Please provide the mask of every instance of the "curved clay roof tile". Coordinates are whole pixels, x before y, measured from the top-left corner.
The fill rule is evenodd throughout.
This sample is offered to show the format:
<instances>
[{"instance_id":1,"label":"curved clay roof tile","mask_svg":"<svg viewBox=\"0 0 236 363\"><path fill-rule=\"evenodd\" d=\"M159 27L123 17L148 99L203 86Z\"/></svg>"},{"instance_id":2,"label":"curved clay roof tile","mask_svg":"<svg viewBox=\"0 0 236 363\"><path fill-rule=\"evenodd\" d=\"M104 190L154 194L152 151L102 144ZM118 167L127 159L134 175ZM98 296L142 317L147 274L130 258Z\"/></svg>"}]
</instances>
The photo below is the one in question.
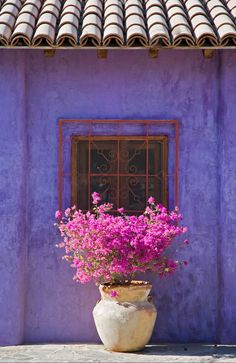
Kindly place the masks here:
<instances>
[{"instance_id":1,"label":"curved clay roof tile","mask_svg":"<svg viewBox=\"0 0 236 363\"><path fill-rule=\"evenodd\" d=\"M31 24L27 23L19 23L15 28L11 38L11 45L15 46L19 44L19 43L23 43L25 45L29 46L31 45L31 41L34 30L34 29Z\"/></svg>"},{"instance_id":2,"label":"curved clay roof tile","mask_svg":"<svg viewBox=\"0 0 236 363\"><path fill-rule=\"evenodd\" d=\"M0 21L0 44L1 44L5 46L6 46L10 43L9 42L12 32L12 28L8 25L4 23L1 23Z\"/></svg>"},{"instance_id":3,"label":"curved clay roof tile","mask_svg":"<svg viewBox=\"0 0 236 363\"><path fill-rule=\"evenodd\" d=\"M118 25L114 24L111 24L104 29L103 38L103 44L104 46L108 46L112 43L114 43L118 45L120 47L124 46L124 35L122 30Z\"/></svg>"},{"instance_id":4,"label":"curved clay roof tile","mask_svg":"<svg viewBox=\"0 0 236 363\"><path fill-rule=\"evenodd\" d=\"M41 43L45 41L48 45L53 46L55 35L55 28L52 24L43 22L44 23L39 24L36 31L34 35L32 44L35 46L39 46Z\"/></svg>"},{"instance_id":5,"label":"curved clay roof tile","mask_svg":"<svg viewBox=\"0 0 236 363\"><path fill-rule=\"evenodd\" d=\"M113 6L110 6L106 9L104 11L104 20L106 20L106 18L113 14L114 14L120 17L122 24L123 22L123 13L121 9L119 9L121 8L115 5L111 5Z\"/></svg>"},{"instance_id":6,"label":"curved clay roof tile","mask_svg":"<svg viewBox=\"0 0 236 363\"><path fill-rule=\"evenodd\" d=\"M162 47L170 47L187 46L194 47L213 46L236 46L236 0L4 0L0 0L0 46L40 46L49 45L53 47L66 46L102 46L129 47L138 46L151 47L155 46Z\"/></svg>"},{"instance_id":7,"label":"curved clay roof tile","mask_svg":"<svg viewBox=\"0 0 236 363\"><path fill-rule=\"evenodd\" d=\"M67 41L70 45L75 46L76 46L78 42L78 32L76 27L71 23L67 23L69 22L62 24L62 25L59 30L56 41L56 44L59 46L66 43Z\"/></svg>"}]
</instances>

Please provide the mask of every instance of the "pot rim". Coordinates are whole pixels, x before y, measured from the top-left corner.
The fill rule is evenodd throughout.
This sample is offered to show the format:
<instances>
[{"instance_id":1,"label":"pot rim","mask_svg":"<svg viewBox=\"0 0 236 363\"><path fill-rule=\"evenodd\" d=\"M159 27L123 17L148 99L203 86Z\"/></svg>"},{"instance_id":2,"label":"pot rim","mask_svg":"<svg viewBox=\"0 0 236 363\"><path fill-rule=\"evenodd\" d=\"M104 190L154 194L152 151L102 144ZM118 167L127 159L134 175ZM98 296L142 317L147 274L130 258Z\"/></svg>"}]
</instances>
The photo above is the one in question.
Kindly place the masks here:
<instances>
[{"instance_id":1,"label":"pot rim","mask_svg":"<svg viewBox=\"0 0 236 363\"><path fill-rule=\"evenodd\" d=\"M119 288L125 288L125 289L133 287L138 287L143 288L141 287L150 288L152 287L152 285L151 283L147 281L137 280L132 280L129 282L124 284L114 283L103 283L98 286L104 290L107 290Z\"/></svg>"}]
</instances>

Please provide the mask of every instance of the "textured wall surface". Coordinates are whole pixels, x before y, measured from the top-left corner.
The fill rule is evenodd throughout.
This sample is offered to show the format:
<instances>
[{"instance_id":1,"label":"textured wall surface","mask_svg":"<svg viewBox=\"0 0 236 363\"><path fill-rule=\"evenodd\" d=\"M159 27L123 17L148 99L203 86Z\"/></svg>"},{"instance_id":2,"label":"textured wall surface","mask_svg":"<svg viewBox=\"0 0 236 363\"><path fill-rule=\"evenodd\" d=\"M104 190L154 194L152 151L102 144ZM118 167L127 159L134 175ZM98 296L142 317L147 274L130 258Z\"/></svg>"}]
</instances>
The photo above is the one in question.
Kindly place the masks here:
<instances>
[{"instance_id":1,"label":"textured wall surface","mask_svg":"<svg viewBox=\"0 0 236 363\"><path fill-rule=\"evenodd\" d=\"M153 276L147 276L153 283L153 294L159 314L152 341L207 341L236 342L235 322L236 318L235 245L235 198L236 125L234 119L236 92L233 80L236 68L236 51L224 52L211 60L204 59L200 51L163 51L157 60L149 59L146 52L110 51L107 59L98 60L95 52L58 51L54 58L45 58L42 51L17 52L4 50L1 54L0 71L0 122L1 176L0 193L2 217L1 230L1 293L1 310L0 343L67 341L92 342L98 341L91 312L99 296L96 287L92 285L82 286L72 281L72 272L68 265L61 260L61 252L54 247L60 239L54 227L54 213L58 205L58 118L113 119L178 119L180 123L179 148L179 205L189 229L190 248L178 253L189 260L189 266L168 279L161 280Z\"/></svg>"},{"instance_id":2,"label":"textured wall surface","mask_svg":"<svg viewBox=\"0 0 236 363\"><path fill-rule=\"evenodd\" d=\"M24 316L25 274L25 265L27 249L26 222L26 182L27 173L26 166L27 144L25 124L26 117L25 112L25 72L24 53L16 53L10 55L6 52L1 52L0 71L0 216L0 233L1 237L0 268L0 344L16 344L22 342L24 334Z\"/></svg>"},{"instance_id":3,"label":"textured wall surface","mask_svg":"<svg viewBox=\"0 0 236 363\"><path fill-rule=\"evenodd\" d=\"M220 136L219 150L221 170L220 187L220 206L221 216L220 214L219 258L218 262L220 266L219 294L221 310L220 329L222 333L222 341L236 341L236 245L236 212L235 208L236 204L236 113L236 57L234 53L228 52L223 52L220 66L220 71L222 75L220 83L220 88L219 121L220 128L219 132Z\"/></svg>"}]
</instances>

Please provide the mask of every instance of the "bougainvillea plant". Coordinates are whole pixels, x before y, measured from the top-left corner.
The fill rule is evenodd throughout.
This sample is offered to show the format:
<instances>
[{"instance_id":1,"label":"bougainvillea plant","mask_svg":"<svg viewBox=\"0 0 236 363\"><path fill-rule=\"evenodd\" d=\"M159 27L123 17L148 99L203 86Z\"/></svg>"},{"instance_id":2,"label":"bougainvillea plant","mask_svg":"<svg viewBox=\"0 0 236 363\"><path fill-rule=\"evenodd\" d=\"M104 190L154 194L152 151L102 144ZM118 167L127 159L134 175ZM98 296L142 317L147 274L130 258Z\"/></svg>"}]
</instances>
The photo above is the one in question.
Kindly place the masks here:
<instances>
[{"instance_id":1,"label":"bougainvillea plant","mask_svg":"<svg viewBox=\"0 0 236 363\"><path fill-rule=\"evenodd\" d=\"M180 221L182 217L177 207L172 212L168 212L166 208L160 204L156 204L153 197L148 198L148 204L143 214L139 215L126 215L123 208L118 209L116 214L111 213L113 205L109 203L101 203L101 196L96 192L92 194L93 204L93 211L84 212L74 207L66 209L64 213L57 211L56 214L58 221L57 225L64 240L58 246L64 248L66 253L63 258L70 262L71 267L75 268L75 272L74 279L83 283L86 283L92 280L98 283L105 283L105 282L122 284L134 278L135 273L139 272L152 271L162 276L173 273L179 264L186 264L185 261L177 261L168 256L168 249L173 243L175 237L186 232L187 228L180 225ZM186 239L183 243L187 244Z\"/></svg>"}]
</instances>

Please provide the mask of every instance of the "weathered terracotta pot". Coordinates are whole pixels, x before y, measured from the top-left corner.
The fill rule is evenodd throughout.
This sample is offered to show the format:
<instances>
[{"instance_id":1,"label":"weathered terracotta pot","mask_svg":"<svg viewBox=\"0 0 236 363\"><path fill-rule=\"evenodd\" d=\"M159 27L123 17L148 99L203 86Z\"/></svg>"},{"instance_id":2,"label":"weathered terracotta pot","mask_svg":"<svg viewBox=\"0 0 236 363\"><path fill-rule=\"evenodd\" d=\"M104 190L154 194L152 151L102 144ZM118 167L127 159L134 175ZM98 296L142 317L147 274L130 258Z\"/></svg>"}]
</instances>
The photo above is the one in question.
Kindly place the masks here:
<instances>
[{"instance_id":1,"label":"weathered terracotta pot","mask_svg":"<svg viewBox=\"0 0 236 363\"><path fill-rule=\"evenodd\" d=\"M116 285L114 286L100 285L99 288L101 295L101 301L94 307L93 314L96 327L99 335L106 349L113 351L126 352L138 351L143 349L150 339L155 323L157 312L155 306L147 300L152 286L148 283L135 281L129 285Z\"/></svg>"}]
</instances>

